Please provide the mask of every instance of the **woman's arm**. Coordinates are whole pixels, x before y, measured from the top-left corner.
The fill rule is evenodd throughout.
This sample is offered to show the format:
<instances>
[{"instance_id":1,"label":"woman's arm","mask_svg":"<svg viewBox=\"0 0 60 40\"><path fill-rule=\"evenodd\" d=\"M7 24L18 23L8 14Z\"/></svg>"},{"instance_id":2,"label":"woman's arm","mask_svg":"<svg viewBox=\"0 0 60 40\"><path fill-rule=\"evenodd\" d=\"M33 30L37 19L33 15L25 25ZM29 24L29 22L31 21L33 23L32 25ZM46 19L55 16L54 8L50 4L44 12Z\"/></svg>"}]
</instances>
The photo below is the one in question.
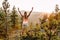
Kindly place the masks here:
<instances>
[{"instance_id":1,"label":"woman's arm","mask_svg":"<svg viewBox=\"0 0 60 40\"><path fill-rule=\"evenodd\" d=\"M23 15L21 13L21 12L18 7L18 12L19 12L22 17Z\"/></svg>"},{"instance_id":2,"label":"woman's arm","mask_svg":"<svg viewBox=\"0 0 60 40\"><path fill-rule=\"evenodd\" d=\"M32 9L29 13L28 16L28 18L33 10L33 6Z\"/></svg>"}]
</instances>

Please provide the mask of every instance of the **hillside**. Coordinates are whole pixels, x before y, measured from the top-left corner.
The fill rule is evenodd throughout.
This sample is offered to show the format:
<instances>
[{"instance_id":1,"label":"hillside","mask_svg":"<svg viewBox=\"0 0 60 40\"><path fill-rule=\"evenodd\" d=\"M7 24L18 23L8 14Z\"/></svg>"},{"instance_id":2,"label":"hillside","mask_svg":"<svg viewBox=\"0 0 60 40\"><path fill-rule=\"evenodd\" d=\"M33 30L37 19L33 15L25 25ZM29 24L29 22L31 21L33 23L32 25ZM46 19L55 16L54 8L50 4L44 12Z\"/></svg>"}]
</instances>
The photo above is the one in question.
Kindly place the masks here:
<instances>
[{"instance_id":1,"label":"hillside","mask_svg":"<svg viewBox=\"0 0 60 40\"><path fill-rule=\"evenodd\" d=\"M48 14L47 13L41 12L34 12L30 15L29 19L29 23L32 23L30 22L35 23L39 23L39 18L43 18L44 14Z\"/></svg>"}]
</instances>

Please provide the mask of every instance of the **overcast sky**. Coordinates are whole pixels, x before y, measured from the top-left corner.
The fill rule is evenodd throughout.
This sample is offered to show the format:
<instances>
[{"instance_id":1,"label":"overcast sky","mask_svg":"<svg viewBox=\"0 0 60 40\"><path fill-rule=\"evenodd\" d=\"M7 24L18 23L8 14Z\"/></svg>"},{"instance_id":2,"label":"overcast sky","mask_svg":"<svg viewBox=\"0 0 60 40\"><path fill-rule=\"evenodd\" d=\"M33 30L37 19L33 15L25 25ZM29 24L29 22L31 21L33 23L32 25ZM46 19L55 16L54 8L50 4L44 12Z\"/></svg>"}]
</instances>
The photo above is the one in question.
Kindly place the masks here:
<instances>
[{"instance_id":1,"label":"overcast sky","mask_svg":"<svg viewBox=\"0 0 60 40\"><path fill-rule=\"evenodd\" d=\"M54 11L56 3L57 4L58 4L60 8L60 0L8 0L8 1L10 4L10 8L11 10L14 5L15 5L17 9L19 6L20 10L23 10L30 11L33 6L34 8L33 12L34 11L39 12L50 12ZM2 5L3 0L0 0L0 8Z\"/></svg>"}]
</instances>

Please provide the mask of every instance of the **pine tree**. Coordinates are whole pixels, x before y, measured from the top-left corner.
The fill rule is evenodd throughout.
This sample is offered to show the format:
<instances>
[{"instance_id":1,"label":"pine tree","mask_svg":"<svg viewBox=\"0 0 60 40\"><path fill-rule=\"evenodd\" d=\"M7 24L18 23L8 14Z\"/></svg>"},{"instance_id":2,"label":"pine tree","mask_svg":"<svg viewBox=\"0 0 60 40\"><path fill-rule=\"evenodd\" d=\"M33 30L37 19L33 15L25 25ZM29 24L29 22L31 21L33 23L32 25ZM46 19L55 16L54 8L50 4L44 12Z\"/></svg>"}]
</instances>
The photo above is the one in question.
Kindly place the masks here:
<instances>
[{"instance_id":1,"label":"pine tree","mask_svg":"<svg viewBox=\"0 0 60 40\"><path fill-rule=\"evenodd\" d=\"M5 15L1 7L0 10L0 38L4 38L6 35L5 28L4 25L5 27L4 22L5 24L4 20L5 22L4 17Z\"/></svg>"},{"instance_id":2,"label":"pine tree","mask_svg":"<svg viewBox=\"0 0 60 40\"><path fill-rule=\"evenodd\" d=\"M6 38L5 36L6 40L8 40L8 33L7 35L8 30L7 29L8 26L7 19L8 21L7 16L7 9L8 9L10 5L9 6L9 2L6 2L9 0L4 0L2 4L3 5L3 9L5 13L4 19L5 23L4 27L5 26Z\"/></svg>"},{"instance_id":3,"label":"pine tree","mask_svg":"<svg viewBox=\"0 0 60 40\"><path fill-rule=\"evenodd\" d=\"M11 25L12 23L11 27L14 28L15 28L18 23L18 17L17 12L15 6L14 6L12 10L11 17L10 15L11 21Z\"/></svg>"},{"instance_id":4,"label":"pine tree","mask_svg":"<svg viewBox=\"0 0 60 40\"><path fill-rule=\"evenodd\" d=\"M57 3L55 7L55 12L58 12L59 10L59 5Z\"/></svg>"}]
</instances>

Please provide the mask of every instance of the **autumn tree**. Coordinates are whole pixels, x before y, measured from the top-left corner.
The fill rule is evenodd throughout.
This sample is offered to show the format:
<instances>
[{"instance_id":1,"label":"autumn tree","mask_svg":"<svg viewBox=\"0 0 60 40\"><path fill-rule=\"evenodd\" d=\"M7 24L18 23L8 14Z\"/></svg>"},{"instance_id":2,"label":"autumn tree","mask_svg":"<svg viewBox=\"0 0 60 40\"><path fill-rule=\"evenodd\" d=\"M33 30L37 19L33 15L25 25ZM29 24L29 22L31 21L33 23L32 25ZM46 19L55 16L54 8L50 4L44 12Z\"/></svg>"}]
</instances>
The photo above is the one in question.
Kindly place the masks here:
<instances>
[{"instance_id":1,"label":"autumn tree","mask_svg":"<svg viewBox=\"0 0 60 40\"><path fill-rule=\"evenodd\" d=\"M41 28L44 30L41 30L45 33L45 37L43 38L47 38L49 40L54 40L52 38L56 36L57 36L57 32L58 22L55 18L55 14L53 13L51 14L49 14L51 15L47 18L44 17L40 22L41 22ZM44 21L44 19L45 19L45 20ZM55 39L56 39L56 38L55 37Z\"/></svg>"}]
</instances>

